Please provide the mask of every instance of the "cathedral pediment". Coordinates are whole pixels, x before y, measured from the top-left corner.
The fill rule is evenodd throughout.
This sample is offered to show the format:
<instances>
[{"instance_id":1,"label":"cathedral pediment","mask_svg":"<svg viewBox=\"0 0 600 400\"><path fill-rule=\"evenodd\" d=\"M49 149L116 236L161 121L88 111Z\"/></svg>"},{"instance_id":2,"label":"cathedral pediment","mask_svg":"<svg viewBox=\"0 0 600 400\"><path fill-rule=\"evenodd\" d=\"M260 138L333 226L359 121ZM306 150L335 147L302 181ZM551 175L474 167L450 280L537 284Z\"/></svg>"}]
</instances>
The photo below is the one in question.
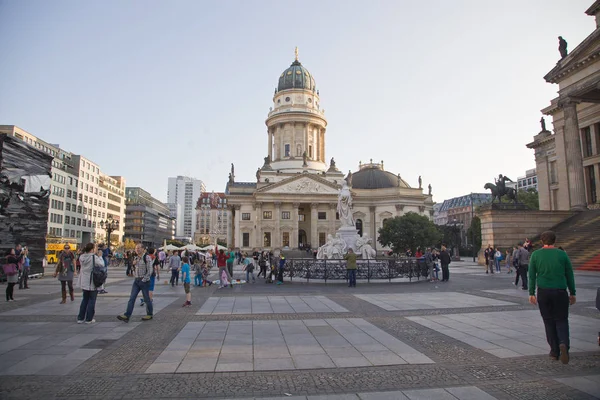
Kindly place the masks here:
<instances>
[{"instance_id":1,"label":"cathedral pediment","mask_svg":"<svg viewBox=\"0 0 600 400\"><path fill-rule=\"evenodd\" d=\"M559 83L568 76L592 63L600 57L600 30L595 31L576 47L564 58L558 61L557 65L543 78L550 83Z\"/></svg>"},{"instance_id":2,"label":"cathedral pediment","mask_svg":"<svg viewBox=\"0 0 600 400\"><path fill-rule=\"evenodd\" d=\"M338 185L337 185L317 176L310 174L302 174L262 188L258 189L256 193L271 194L328 194L337 195L339 191Z\"/></svg>"}]
</instances>

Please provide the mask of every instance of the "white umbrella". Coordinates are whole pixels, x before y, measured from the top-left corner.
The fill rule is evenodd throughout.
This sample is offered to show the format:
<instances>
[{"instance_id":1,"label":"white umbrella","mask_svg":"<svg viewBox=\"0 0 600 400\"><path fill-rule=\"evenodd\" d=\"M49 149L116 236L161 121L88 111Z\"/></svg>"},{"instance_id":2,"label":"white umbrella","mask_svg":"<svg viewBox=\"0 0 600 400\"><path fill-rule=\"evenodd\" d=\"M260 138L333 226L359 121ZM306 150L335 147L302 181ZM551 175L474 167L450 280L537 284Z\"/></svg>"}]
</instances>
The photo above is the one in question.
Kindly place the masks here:
<instances>
[{"instance_id":1,"label":"white umbrella","mask_svg":"<svg viewBox=\"0 0 600 400\"><path fill-rule=\"evenodd\" d=\"M182 250L184 249L192 251L196 251L201 249L201 248L193 244L188 244L181 248Z\"/></svg>"},{"instance_id":2,"label":"white umbrella","mask_svg":"<svg viewBox=\"0 0 600 400\"><path fill-rule=\"evenodd\" d=\"M168 245L160 248L158 249L161 250L165 250L169 251L178 250L180 249L178 247L171 244Z\"/></svg>"},{"instance_id":3,"label":"white umbrella","mask_svg":"<svg viewBox=\"0 0 600 400\"><path fill-rule=\"evenodd\" d=\"M214 245L210 245L200 248L200 250L207 251L209 250L212 251L216 248L215 247ZM218 250L227 250L227 248L223 246L219 245L218 246Z\"/></svg>"}]
</instances>

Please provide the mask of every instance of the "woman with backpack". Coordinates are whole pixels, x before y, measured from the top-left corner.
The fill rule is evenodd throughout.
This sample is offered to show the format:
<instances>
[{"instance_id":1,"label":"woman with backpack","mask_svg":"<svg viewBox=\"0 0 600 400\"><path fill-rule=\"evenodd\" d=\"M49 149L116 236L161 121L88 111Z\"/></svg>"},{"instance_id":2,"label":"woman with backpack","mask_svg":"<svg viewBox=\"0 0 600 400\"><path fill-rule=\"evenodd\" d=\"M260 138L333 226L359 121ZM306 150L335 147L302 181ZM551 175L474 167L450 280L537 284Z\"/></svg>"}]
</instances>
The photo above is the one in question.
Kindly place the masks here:
<instances>
[{"instance_id":1,"label":"woman with backpack","mask_svg":"<svg viewBox=\"0 0 600 400\"><path fill-rule=\"evenodd\" d=\"M7 288L6 289L6 301L9 302L14 301L14 287L18 282L18 267L21 262L23 258L23 253L17 256L13 247L7 251L6 258L6 264L3 265L4 274L6 275Z\"/></svg>"},{"instance_id":2,"label":"woman with backpack","mask_svg":"<svg viewBox=\"0 0 600 400\"><path fill-rule=\"evenodd\" d=\"M61 283L61 287L62 299L60 304L66 304L67 292L66 288L68 287L71 301L74 301L74 296L73 279L76 274L75 269L75 256L68 244L66 244L63 251L60 252L59 257L54 274L55 279L58 275L58 279Z\"/></svg>"},{"instance_id":3,"label":"woman with backpack","mask_svg":"<svg viewBox=\"0 0 600 400\"><path fill-rule=\"evenodd\" d=\"M101 254L94 243L89 243L83 248L83 253L79 258L81 264L80 281L79 285L82 289L82 297L79 314L76 322L80 324L84 322L88 324L94 323L95 307L97 295L98 292L93 280L92 274L94 266L104 268L104 262Z\"/></svg>"}]
</instances>

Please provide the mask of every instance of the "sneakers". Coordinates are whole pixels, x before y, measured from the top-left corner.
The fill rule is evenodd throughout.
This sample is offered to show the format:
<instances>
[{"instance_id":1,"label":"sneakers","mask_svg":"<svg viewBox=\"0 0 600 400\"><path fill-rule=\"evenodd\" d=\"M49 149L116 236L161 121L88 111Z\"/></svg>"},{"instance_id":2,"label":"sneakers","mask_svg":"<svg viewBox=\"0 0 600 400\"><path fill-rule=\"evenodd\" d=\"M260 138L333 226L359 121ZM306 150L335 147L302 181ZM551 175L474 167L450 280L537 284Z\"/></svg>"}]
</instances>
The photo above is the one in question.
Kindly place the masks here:
<instances>
[{"instance_id":1,"label":"sneakers","mask_svg":"<svg viewBox=\"0 0 600 400\"><path fill-rule=\"evenodd\" d=\"M181 306L183 307L187 307L191 306L191 302L187 301Z\"/></svg>"},{"instance_id":2,"label":"sneakers","mask_svg":"<svg viewBox=\"0 0 600 400\"><path fill-rule=\"evenodd\" d=\"M77 320L77 324L81 324L84 323L84 320Z\"/></svg>"},{"instance_id":3,"label":"sneakers","mask_svg":"<svg viewBox=\"0 0 600 400\"><path fill-rule=\"evenodd\" d=\"M122 321L127 323L128 321L129 323L129 318L125 315L118 315L117 318L118 319Z\"/></svg>"},{"instance_id":4,"label":"sneakers","mask_svg":"<svg viewBox=\"0 0 600 400\"><path fill-rule=\"evenodd\" d=\"M85 321L85 324L91 324L96 322L95 319L90 320L92 321Z\"/></svg>"},{"instance_id":5,"label":"sneakers","mask_svg":"<svg viewBox=\"0 0 600 400\"><path fill-rule=\"evenodd\" d=\"M143 321L148 321L153 319L153 316L151 315L148 315L144 316L140 319Z\"/></svg>"},{"instance_id":6,"label":"sneakers","mask_svg":"<svg viewBox=\"0 0 600 400\"><path fill-rule=\"evenodd\" d=\"M568 364L569 362L569 355L567 347L565 344L561 344L559 345L560 353L560 357L559 357L562 364Z\"/></svg>"},{"instance_id":7,"label":"sneakers","mask_svg":"<svg viewBox=\"0 0 600 400\"><path fill-rule=\"evenodd\" d=\"M140 306L144 306L145 303L143 299L140 299Z\"/></svg>"}]
</instances>

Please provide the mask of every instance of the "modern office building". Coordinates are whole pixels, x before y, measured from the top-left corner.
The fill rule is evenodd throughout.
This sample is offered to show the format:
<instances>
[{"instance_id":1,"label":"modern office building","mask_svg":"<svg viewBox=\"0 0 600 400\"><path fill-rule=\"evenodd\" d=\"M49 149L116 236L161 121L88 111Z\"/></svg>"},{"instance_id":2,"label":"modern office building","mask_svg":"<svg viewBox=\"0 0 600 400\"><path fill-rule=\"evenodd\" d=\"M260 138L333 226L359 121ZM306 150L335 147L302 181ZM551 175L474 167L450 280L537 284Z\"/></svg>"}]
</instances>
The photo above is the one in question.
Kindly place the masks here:
<instances>
[{"instance_id":1,"label":"modern office building","mask_svg":"<svg viewBox=\"0 0 600 400\"><path fill-rule=\"evenodd\" d=\"M525 176L517 177L518 190L524 190L526 191L530 189L537 191L537 175L535 167L534 169L527 170Z\"/></svg>"},{"instance_id":2,"label":"modern office building","mask_svg":"<svg viewBox=\"0 0 600 400\"><path fill-rule=\"evenodd\" d=\"M138 187L126 187L126 199L125 222L124 231L125 239L131 239L137 242L141 242L147 246L158 247L162 246L164 241L173 239L175 235L175 219L171 217L167 206L155 198L148 192Z\"/></svg>"},{"instance_id":3,"label":"modern office building","mask_svg":"<svg viewBox=\"0 0 600 400\"><path fill-rule=\"evenodd\" d=\"M170 209L177 211L176 230L176 236L193 238L196 225L196 204L200 196L206 189L203 181L193 178L184 176L168 177L168 184L167 203L179 205L179 210L170 205Z\"/></svg>"}]
</instances>

